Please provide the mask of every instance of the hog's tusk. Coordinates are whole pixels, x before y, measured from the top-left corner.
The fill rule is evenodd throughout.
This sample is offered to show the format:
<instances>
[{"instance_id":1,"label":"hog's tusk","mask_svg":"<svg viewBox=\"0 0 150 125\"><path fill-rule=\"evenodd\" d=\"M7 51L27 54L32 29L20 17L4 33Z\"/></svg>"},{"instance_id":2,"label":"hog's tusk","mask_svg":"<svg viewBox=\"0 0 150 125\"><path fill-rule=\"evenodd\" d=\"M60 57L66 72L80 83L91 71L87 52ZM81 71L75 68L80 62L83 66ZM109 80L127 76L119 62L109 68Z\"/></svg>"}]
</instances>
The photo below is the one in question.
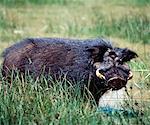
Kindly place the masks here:
<instances>
[{"instance_id":1,"label":"hog's tusk","mask_svg":"<svg viewBox=\"0 0 150 125\"><path fill-rule=\"evenodd\" d=\"M133 74L130 70L129 73L128 80L130 80L133 76Z\"/></svg>"},{"instance_id":2,"label":"hog's tusk","mask_svg":"<svg viewBox=\"0 0 150 125\"><path fill-rule=\"evenodd\" d=\"M100 73L98 69L96 71L96 76L100 78L100 79L104 79L105 81L105 76Z\"/></svg>"}]
</instances>

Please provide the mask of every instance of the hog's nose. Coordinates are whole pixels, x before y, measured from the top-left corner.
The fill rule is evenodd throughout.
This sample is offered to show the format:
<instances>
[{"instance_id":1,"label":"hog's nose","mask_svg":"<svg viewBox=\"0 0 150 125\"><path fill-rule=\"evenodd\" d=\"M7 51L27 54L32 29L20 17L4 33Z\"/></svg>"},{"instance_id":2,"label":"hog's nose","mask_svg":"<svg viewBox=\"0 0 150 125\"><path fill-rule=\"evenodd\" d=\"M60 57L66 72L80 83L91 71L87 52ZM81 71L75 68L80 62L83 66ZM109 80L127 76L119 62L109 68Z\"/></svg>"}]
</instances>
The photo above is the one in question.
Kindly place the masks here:
<instances>
[{"instance_id":1,"label":"hog's nose","mask_svg":"<svg viewBox=\"0 0 150 125\"><path fill-rule=\"evenodd\" d=\"M107 82L110 87L114 90L116 90L121 89L121 88L126 86L127 81L125 79L118 77L112 77L114 78L110 78Z\"/></svg>"}]
</instances>

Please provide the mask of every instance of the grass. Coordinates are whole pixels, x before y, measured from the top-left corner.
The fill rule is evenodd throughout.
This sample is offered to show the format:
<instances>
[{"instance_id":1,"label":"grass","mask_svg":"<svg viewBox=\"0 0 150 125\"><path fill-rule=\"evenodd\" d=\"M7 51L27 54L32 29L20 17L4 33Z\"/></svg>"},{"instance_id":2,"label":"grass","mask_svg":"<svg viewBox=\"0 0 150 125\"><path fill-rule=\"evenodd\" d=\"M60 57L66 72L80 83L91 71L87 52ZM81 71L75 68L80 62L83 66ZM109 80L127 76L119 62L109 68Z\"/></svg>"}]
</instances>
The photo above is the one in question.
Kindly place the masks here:
<instances>
[{"instance_id":1,"label":"grass","mask_svg":"<svg viewBox=\"0 0 150 125\"><path fill-rule=\"evenodd\" d=\"M43 78L39 81L33 81L33 79L29 78L22 82L18 79L14 80L11 89L9 84L4 81L1 75L0 76L1 89L0 90L0 124L6 125L11 124L42 124L88 124L92 125L99 124L124 124L122 125L131 124L149 124L150 120L150 97L150 66L149 62L150 54L150 16L149 12L150 4L150 0L107 0L109 1L101 0L86 0L88 1L80 0L27 0L0 0L0 54L7 47L25 37L64 37L83 38L104 37L113 41L117 46L130 48L138 53L139 58L129 63L134 73L134 77L128 84L128 90L130 94L130 98L129 104L126 108L134 109L139 111L136 117L132 117L121 114L114 114L111 116L98 111L97 112L98 107L94 103L92 97L87 97L83 99L78 88L68 87L62 87L62 83L68 82L60 80L54 82L51 80L53 87L48 88L48 82ZM134 104L138 101L138 105ZM1 57L0 62L3 62Z\"/></svg>"},{"instance_id":2,"label":"grass","mask_svg":"<svg viewBox=\"0 0 150 125\"><path fill-rule=\"evenodd\" d=\"M150 2L149 0L141 0L143 1L139 0L119 0L121 1L116 0L110 1L112 0L109 0L105 3L110 2L114 4L128 5L137 6L145 6L149 4Z\"/></svg>"},{"instance_id":3,"label":"grass","mask_svg":"<svg viewBox=\"0 0 150 125\"><path fill-rule=\"evenodd\" d=\"M1 2L0 3L7 6L11 7L18 6L25 6L30 4L37 5L49 4L52 5L52 4L57 5L67 5L71 3L72 4L78 2L80 2L80 0L72 0L72 2L71 2L68 0L41 0L43 1L39 0L24 0L26 1L20 0L1 0Z\"/></svg>"},{"instance_id":4,"label":"grass","mask_svg":"<svg viewBox=\"0 0 150 125\"><path fill-rule=\"evenodd\" d=\"M51 4L58 5L63 5L67 6L71 4L85 4L87 3L83 0L70 0L72 1L68 0L41 0L43 1L39 0L24 0L26 1L20 0L1 0L0 3L6 6L12 7L17 6L25 6L30 4L37 5L46 4L53 5ZM104 1L106 0L98 0L103 3L107 3L107 2L113 4L129 5L138 6L144 6L148 4L149 4L149 0L125 0L126 1L122 0L118 1L119 0L112 0L114 1L109 0L106 2ZM88 3L90 1L91 3L91 0L87 0ZM93 2L97 2L98 1L94 0Z\"/></svg>"},{"instance_id":5,"label":"grass","mask_svg":"<svg viewBox=\"0 0 150 125\"><path fill-rule=\"evenodd\" d=\"M118 37L122 39L126 39L127 41L132 42L150 43L149 39L150 31L149 33L150 27L150 16L148 11L149 6L141 7L135 6L133 9L133 6L129 4L126 10L127 6L117 5L113 3L115 2L110 2L110 4L101 1L97 4L89 0L89 2L80 1L84 4L71 4L73 2L69 2L69 5L63 6L59 4L47 4L49 3L39 5L38 2L35 4L29 4L25 6L23 4L16 7L7 7L7 4L12 4L6 0L5 6L1 3L0 16L2 19L2 23L6 23L5 24L5 30L0 31L1 41L10 41L10 42L19 40L22 38L32 36L51 36L74 37L114 37ZM13 1L17 3L15 5L20 4L15 1ZM80 2L78 0L74 2ZM31 3L35 1L27 2ZM120 13L117 13L119 9Z\"/></svg>"},{"instance_id":6,"label":"grass","mask_svg":"<svg viewBox=\"0 0 150 125\"><path fill-rule=\"evenodd\" d=\"M146 107L148 111L144 111L143 110L144 114L138 113L135 117L126 115L119 114L115 114L111 116L105 114L101 112L98 112L97 107L94 103L92 105L92 98L88 98L84 101L79 89L76 87L71 87L73 86L68 87L61 84L66 84L67 81L63 80L58 80L54 82L50 77L51 84L53 84L53 87L48 88L48 82L43 78L39 81L34 82L30 77L26 77L25 81L21 82L17 77L12 83L11 89L7 83L1 85L0 102L0 124L9 124L13 125L18 124L60 124L88 124L92 125L99 124L125 124L123 125L130 124L148 124L149 120L148 116L150 107ZM134 108L133 106L134 104L130 102L130 106L127 108ZM4 82L2 78L1 76L1 81ZM136 118L139 117L139 119Z\"/></svg>"},{"instance_id":7,"label":"grass","mask_svg":"<svg viewBox=\"0 0 150 125\"><path fill-rule=\"evenodd\" d=\"M148 18L146 17L139 18L140 14L139 16L129 17L131 16L122 17L121 19L117 20L112 18L110 19L111 21L104 20L104 18L105 17L101 16L96 20L94 28L91 30L97 34L102 34L104 36L115 36L126 39L132 42L138 42L140 41L144 43L150 43L148 35L150 35L149 31L150 24ZM100 19L102 18L103 20Z\"/></svg>"}]
</instances>

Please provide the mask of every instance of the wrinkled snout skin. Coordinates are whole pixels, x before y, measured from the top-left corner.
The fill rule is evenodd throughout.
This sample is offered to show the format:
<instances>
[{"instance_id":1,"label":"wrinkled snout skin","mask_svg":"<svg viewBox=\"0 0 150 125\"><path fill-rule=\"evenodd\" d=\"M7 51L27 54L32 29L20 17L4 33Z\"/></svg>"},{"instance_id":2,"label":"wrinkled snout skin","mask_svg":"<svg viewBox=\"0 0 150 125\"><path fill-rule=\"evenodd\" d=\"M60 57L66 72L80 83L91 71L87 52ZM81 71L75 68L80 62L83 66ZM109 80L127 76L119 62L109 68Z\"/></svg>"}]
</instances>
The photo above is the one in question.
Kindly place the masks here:
<instances>
[{"instance_id":1,"label":"wrinkled snout skin","mask_svg":"<svg viewBox=\"0 0 150 125\"><path fill-rule=\"evenodd\" d=\"M86 85L89 90L95 99L98 104L99 99L102 95L104 93L109 89L117 90L125 86L126 86L128 80L132 78L132 74L126 62L138 56L136 53L126 48L119 48L113 47L109 41L104 39L88 39L82 40L74 39L52 38L27 38L13 45L6 49L3 53L3 57L4 59L2 67L2 74L5 80L9 80L12 72L18 71L20 75L25 75L26 72L30 73L35 78L39 77L43 75L47 78L50 74L52 77L57 78L62 74L66 74L67 80L80 81L81 86Z\"/></svg>"}]
</instances>

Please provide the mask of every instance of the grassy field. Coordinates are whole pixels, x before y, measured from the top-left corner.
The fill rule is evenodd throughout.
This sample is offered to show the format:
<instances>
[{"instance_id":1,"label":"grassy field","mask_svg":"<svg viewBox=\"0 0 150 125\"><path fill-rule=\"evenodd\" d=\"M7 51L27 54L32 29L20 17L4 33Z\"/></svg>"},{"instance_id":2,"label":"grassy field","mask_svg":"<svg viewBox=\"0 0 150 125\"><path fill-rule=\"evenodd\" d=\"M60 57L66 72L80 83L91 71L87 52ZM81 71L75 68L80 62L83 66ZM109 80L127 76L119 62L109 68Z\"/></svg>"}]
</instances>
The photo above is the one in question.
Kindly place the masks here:
<instances>
[{"instance_id":1,"label":"grassy field","mask_svg":"<svg viewBox=\"0 0 150 125\"><path fill-rule=\"evenodd\" d=\"M7 83L4 83L2 76L0 74L0 125L17 125L15 124L23 125L27 124L36 125L36 124L41 125L53 124L68 125L85 124L94 125L98 124L113 125L129 125L149 125L150 121L150 0L75 0L0 0L0 54L7 47L20 40L26 37L54 37L77 38L82 38L80 39L88 38L103 37L112 40L114 44L120 47L129 47L138 53L139 58L129 63L134 73L134 77L128 84L128 90L130 95L129 108L136 110L138 109L139 113L132 117L122 114L114 114L110 116L101 112L97 112L97 106L92 102L92 98L88 98L84 101L80 94L80 91L76 88L71 87L69 88L60 86L63 83L68 82L62 79L55 82L53 87L48 88L47 82L44 78L36 82L29 78L22 83L21 83L19 79L14 80L11 89ZM2 58L0 58L0 62L2 62Z\"/></svg>"}]
</instances>

